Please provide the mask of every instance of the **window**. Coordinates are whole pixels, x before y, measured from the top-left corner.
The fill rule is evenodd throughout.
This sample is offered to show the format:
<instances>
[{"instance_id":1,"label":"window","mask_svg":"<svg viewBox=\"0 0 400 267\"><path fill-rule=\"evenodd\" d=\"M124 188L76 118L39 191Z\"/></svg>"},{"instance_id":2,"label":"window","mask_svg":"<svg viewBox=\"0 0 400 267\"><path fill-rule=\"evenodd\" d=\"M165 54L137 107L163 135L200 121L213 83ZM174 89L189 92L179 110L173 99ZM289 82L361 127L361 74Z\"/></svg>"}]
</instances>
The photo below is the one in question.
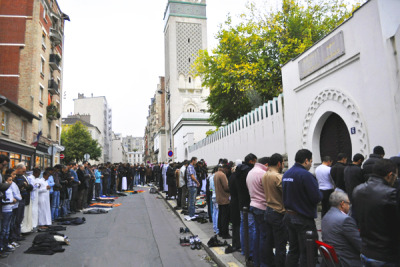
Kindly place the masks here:
<instances>
[{"instance_id":1,"label":"window","mask_svg":"<svg viewBox=\"0 0 400 267\"><path fill-rule=\"evenodd\" d=\"M52 139L51 138L51 126L52 122L50 121L48 121L48 138Z\"/></svg>"},{"instance_id":2,"label":"window","mask_svg":"<svg viewBox=\"0 0 400 267\"><path fill-rule=\"evenodd\" d=\"M188 43L190 43L190 38L188 38Z\"/></svg>"},{"instance_id":3,"label":"window","mask_svg":"<svg viewBox=\"0 0 400 267\"><path fill-rule=\"evenodd\" d=\"M43 8L43 18L46 23L47 23L46 17L47 11L47 6L44 5Z\"/></svg>"},{"instance_id":4,"label":"window","mask_svg":"<svg viewBox=\"0 0 400 267\"><path fill-rule=\"evenodd\" d=\"M189 83L191 83L191 77L189 77L188 80Z\"/></svg>"},{"instance_id":5,"label":"window","mask_svg":"<svg viewBox=\"0 0 400 267\"><path fill-rule=\"evenodd\" d=\"M44 75L44 69L45 61L42 57L41 59L40 72L43 77Z\"/></svg>"},{"instance_id":6,"label":"window","mask_svg":"<svg viewBox=\"0 0 400 267\"><path fill-rule=\"evenodd\" d=\"M59 141L60 137L60 133L59 126L56 126L56 141Z\"/></svg>"},{"instance_id":7,"label":"window","mask_svg":"<svg viewBox=\"0 0 400 267\"><path fill-rule=\"evenodd\" d=\"M44 32L42 32L42 47L45 51L46 47L46 33Z\"/></svg>"},{"instance_id":8,"label":"window","mask_svg":"<svg viewBox=\"0 0 400 267\"><path fill-rule=\"evenodd\" d=\"M21 124L21 138L22 140L26 140L27 123L26 121L22 121Z\"/></svg>"},{"instance_id":9,"label":"window","mask_svg":"<svg viewBox=\"0 0 400 267\"><path fill-rule=\"evenodd\" d=\"M188 60L189 64L191 61L190 57Z\"/></svg>"},{"instance_id":10,"label":"window","mask_svg":"<svg viewBox=\"0 0 400 267\"><path fill-rule=\"evenodd\" d=\"M6 133L8 133L8 113L4 111L1 111L1 132Z\"/></svg>"},{"instance_id":11,"label":"window","mask_svg":"<svg viewBox=\"0 0 400 267\"><path fill-rule=\"evenodd\" d=\"M44 87L40 85L39 92L39 100L43 105L44 91Z\"/></svg>"},{"instance_id":12,"label":"window","mask_svg":"<svg viewBox=\"0 0 400 267\"><path fill-rule=\"evenodd\" d=\"M40 132L42 130L43 126L43 115L41 114L39 114L39 119L38 128L38 132Z\"/></svg>"}]
</instances>

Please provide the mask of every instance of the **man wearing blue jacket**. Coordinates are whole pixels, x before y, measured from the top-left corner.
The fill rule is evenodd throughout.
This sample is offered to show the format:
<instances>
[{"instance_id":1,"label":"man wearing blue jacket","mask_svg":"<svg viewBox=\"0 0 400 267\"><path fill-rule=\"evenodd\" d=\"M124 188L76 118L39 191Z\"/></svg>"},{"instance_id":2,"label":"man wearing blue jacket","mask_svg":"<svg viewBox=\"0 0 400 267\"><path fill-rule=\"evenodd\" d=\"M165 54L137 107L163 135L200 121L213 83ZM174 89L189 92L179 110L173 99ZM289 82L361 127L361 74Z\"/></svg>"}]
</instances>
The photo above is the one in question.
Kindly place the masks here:
<instances>
[{"instance_id":1,"label":"man wearing blue jacket","mask_svg":"<svg viewBox=\"0 0 400 267\"><path fill-rule=\"evenodd\" d=\"M296 164L283 175L282 183L283 191L283 199L286 212L284 221L288 229L289 239L289 251L286 260L286 267L297 266L303 267L307 266L306 247L306 231L313 231L314 239L318 239L315 221L314 219L317 218L317 205L322 199L322 194L319 190L317 179L308 171L312 165L312 152L306 149L301 149L296 153L295 160Z\"/></svg>"}]
</instances>

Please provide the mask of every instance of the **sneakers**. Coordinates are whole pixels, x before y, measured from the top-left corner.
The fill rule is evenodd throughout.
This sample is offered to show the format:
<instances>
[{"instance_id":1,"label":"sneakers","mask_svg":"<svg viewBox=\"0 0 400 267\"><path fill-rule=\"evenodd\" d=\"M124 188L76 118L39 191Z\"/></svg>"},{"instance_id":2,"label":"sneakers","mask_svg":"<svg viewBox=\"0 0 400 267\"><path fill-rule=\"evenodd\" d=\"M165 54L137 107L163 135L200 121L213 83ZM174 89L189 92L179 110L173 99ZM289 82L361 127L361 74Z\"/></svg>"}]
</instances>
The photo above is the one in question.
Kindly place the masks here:
<instances>
[{"instance_id":1,"label":"sneakers","mask_svg":"<svg viewBox=\"0 0 400 267\"><path fill-rule=\"evenodd\" d=\"M180 240L180 245L183 246L188 246L190 245L190 241L189 238L185 237L181 237Z\"/></svg>"},{"instance_id":2,"label":"sneakers","mask_svg":"<svg viewBox=\"0 0 400 267\"><path fill-rule=\"evenodd\" d=\"M11 245L15 248L21 247L20 246L20 244L16 242L12 242Z\"/></svg>"},{"instance_id":3,"label":"sneakers","mask_svg":"<svg viewBox=\"0 0 400 267\"><path fill-rule=\"evenodd\" d=\"M180 233L188 233L191 231L186 227L187 228L180 227Z\"/></svg>"},{"instance_id":4,"label":"sneakers","mask_svg":"<svg viewBox=\"0 0 400 267\"><path fill-rule=\"evenodd\" d=\"M190 236L190 246L192 250L196 250L195 249L199 250L201 249L201 245L202 243L198 237L197 235L195 236Z\"/></svg>"}]
</instances>

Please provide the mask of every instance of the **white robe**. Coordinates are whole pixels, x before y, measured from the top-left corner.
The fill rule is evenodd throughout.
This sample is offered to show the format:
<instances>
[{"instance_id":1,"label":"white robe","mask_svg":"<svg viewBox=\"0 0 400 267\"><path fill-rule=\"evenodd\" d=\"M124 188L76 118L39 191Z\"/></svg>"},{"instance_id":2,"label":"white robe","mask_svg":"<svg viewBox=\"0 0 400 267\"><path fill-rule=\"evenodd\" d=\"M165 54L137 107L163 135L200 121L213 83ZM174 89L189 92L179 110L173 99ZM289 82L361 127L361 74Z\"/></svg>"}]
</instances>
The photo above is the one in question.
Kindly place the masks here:
<instances>
[{"instance_id":1,"label":"white robe","mask_svg":"<svg viewBox=\"0 0 400 267\"><path fill-rule=\"evenodd\" d=\"M169 164L164 164L163 167L162 172L163 184L163 188L164 192L168 192L167 176L166 175Z\"/></svg>"},{"instance_id":2,"label":"white robe","mask_svg":"<svg viewBox=\"0 0 400 267\"><path fill-rule=\"evenodd\" d=\"M51 225L52 223L51 217L50 198L50 190L47 189L48 184L46 180L44 178L40 178L40 186L38 189L38 196L39 194L38 201L38 225Z\"/></svg>"},{"instance_id":3,"label":"white robe","mask_svg":"<svg viewBox=\"0 0 400 267\"><path fill-rule=\"evenodd\" d=\"M21 224L21 233L28 233L33 231L32 220L32 204L30 200L30 204L25 206L24 211L24 216L23 220ZM27 178L29 184L33 185L35 178L31 173Z\"/></svg>"},{"instance_id":4,"label":"white robe","mask_svg":"<svg viewBox=\"0 0 400 267\"><path fill-rule=\"evenodd\" d=\"M32 224L33 228L36 228L38 225L38 196L39 198L38 189L38 185L40 185L42 183L38 180L40 180L40 178L36 178L33 185L33 191L31 192L31 196L32 214Z\"/></svg>"},{"instance_id":5,"label":"white robe","mask_svg":"<svg viewBox=\"0 0 400 267\"><path fill-rule=\"evenodd\" d=\"M126 191L127 189L127 178L126 177L122 177L122 181L121 188L122 191Z\"/></svg>"}]
</instances>

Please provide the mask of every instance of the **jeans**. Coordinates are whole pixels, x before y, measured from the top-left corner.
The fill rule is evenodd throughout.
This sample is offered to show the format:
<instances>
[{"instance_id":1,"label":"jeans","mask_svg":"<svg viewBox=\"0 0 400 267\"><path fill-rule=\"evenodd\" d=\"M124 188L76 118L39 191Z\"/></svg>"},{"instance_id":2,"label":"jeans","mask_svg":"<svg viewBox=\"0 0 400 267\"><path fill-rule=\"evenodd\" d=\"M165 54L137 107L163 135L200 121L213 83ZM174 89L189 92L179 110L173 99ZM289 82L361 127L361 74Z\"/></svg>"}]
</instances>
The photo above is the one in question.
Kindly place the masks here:
<instances>
[{"instance_id":1,"label":"jeans","mask_svg":"<svg viewBox=\"0 0 400 267\"><path fill-rule=\"evenodd\" d=\"M265 214L267 239L266 253L267 259L267 264L273 266L274 262L276 267L285 267L286 254L287 234L286 226L283 223L284 214L279 213L275 211L271 208L267 207ZM273 248L275 248L275 256L273 253Z\"/></svg>"},{"instance_id":2,"label":"jeans","mask_svg":"<svg viewBox=\"0 0 400 267\"><path fill-rule=\"evenodd\" d=\"M213 204L213 212L212 217L213 225L213 229L216 234L219 234L218 223L218 216L219 210L217 202L216 204L216 199L212 198Z\"/></svg>"},{"instance_id":3,"label":"jeans","mask_svg":"<svg viewBox=\"0 0 400 267\"><path fill-rule=\"evenodd\" d=\"M197 188L194 186L190 186L189 188L188 186L189 196L189 205L188 209L189 213L189 216L192 217L195 215L195 204L197 192Z\"/></svg>"},{"instance_id":4,"label":"jeans","mask_svg":"<svg viewBox=\"0 0 400 267\"><path fill-rule=\"evenodd\" d=\"M72 197L72 187L68 187L67 189L68 193L68 198L66 204L67 210L69 214L71 211L70 204Z\"/></svg>"},{"instance_id":5,"label":"jeans","mask_svg":"<svg viewBox=\"0 0 400 267\"><path fill-rule=\"evenodd\" d=\"M307 267L306 235L306 231L312 231L314 235L314 239L318 239L318 236L315 221L313 218L308 218L297 213L291 213L287 212L285 215L283 220L285 225L287 226L289 237L289 251L286 258L286 267L296 267L298 266L303 267ZM317 257L317 252L316 247L314 253ZM298 265L299 259L300 261L300 265Z\"/></svg>"},{"instance_id":6,"label":"jeans","mask_svg":"<svg viewBox=\"0 0 400 267\"><path fill-rule=\"evenodd\" d=\"M10 226L12 217L12 211L8 212L2 212L3 219L2 220L1 228L0 243L0 248L4 248L7 246L8 242L9 234L10 230Z\"/></svg>"},{"instance_id":7,"label":"jeans","mask_svg":"<svg viewBox=\"0 0 400 267\"><path fill-rule=\"evenodd\" d=\"M51 208L51 214L52 220L54 220L58 218L59 216L60 198L60 191L53 191L52 197Z\"/></svg>"},{"instance_id":8,"label":"jeans","mask_svg":"<svg viewBox=\"0 0 400 267\"><path fill-rule=\"evenodd\" d=\"M253 241L253 261L255 266L267 266L266 255L267 257L266 248L267 241L266 236L266 223L264 218L265 212L266 211L250 206L250 212L253 213L255 221L255 235Z\"/></svg>"},{"instance_id":9,"label":"jeans","mask_svg":"<svg viewBox=\"0 0 400 267\"><path fill-rule=\"evenodd\" d=\"M253 242L255 235L255 219L252 213L250 211L248 214L248 226L249 238L248 242L249 246L249 256L252 257L253 257L253 250L254 252ZM245 251L244 233L243 218L243 213L241 210L240 214L241 218L240 227L240 238L242 254L244 255Z\"/></svg>"},{"instance_id":10,"label":"jeans","mask_svg":"<svg viewBox=\"0 0 400 267\"><path fill-rule=\"evenodd\" d=\"M218 224L219 233L222 238L227 238L229 235L229 230L230 208L229 204L224 204L226 205L219 205Z\"/></svg>"},{"instance_id":11,"label":"jeans","mask_svg":"<svg viewBox=\"0 0 400 267\"><path fill-rule=\"evenodd\" d=\"M363 267L398 267L399 265L398 263L394 262L391 263L387 262L380 261L369 258L368 259L365 255L361 254L361 260Z\"/></svg>"},{"instance_id":12,"label":"jeans","mask_svg":"<svg viewBox=\"0 0 400 267\"><path fill-rule=\"evenodd\" d=\"M64 217L68 215L68 209L67 207L68 203L68 199L62 199L60 200L61 210L60 214L63 218Z\"/></svg>"},{"instance_id":13,"label":"jeans","mask_svg":"<svg viewBox=\"0 0 400 267\"><path fill-rule=\"evenodd\" d=\"M20 237L21 233L21 224L23 220L24 216L25 204L24 200L20 201L19 202L19 206L18 204L17 212L14 225L14 232L13 230L14 235L13 238L18 237Z\"/></svg>"},{"instance_id":14,"label":"jeans","mask_svg":"<svg viewBox=\"0 0 400 267\"><path fill-rule=\"evenodd\" d=\"M140 177L137 173L134 177L134 186L137 186L139 183Z\"/></svg>"}]
</instances>

